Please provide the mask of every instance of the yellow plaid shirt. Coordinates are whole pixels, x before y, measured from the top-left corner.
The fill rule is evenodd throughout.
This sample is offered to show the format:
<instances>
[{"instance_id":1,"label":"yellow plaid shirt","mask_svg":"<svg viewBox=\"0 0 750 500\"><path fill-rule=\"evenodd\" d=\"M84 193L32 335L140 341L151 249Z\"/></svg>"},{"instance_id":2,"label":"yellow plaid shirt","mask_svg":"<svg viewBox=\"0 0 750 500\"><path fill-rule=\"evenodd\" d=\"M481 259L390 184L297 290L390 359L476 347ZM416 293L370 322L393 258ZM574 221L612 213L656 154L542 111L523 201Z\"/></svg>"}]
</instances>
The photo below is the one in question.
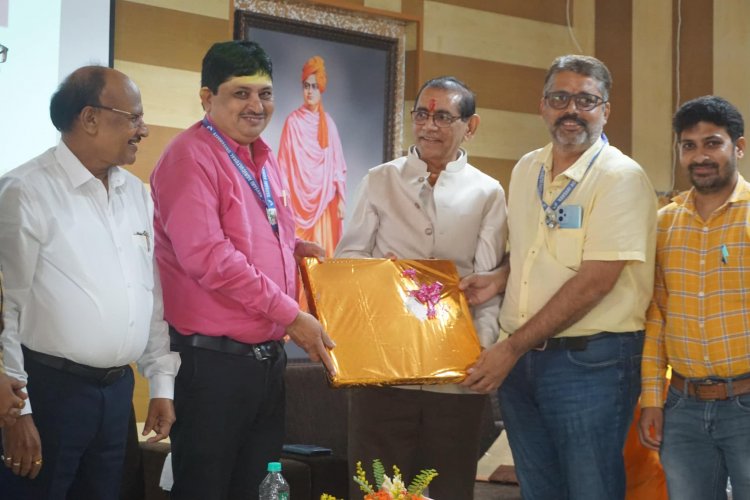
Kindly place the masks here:
<instances>
[{"instance_id":1,"label":"yellow plaid shirt","mask_svg":"<svg viewBox=\"0 0 750 500\"><path fill-rule=\"evenodd\" d=\"M695 210L693 190L679 196L659 211L654 295L647 314L647 325L642 367L642 385L641 406L646 407L661 407L663 403L666 365L671 365L675 372L689 378L721 377L729 378L750 372L750 184L741 175L729 200L704 221Z\"/></svg>"}]
</instances>

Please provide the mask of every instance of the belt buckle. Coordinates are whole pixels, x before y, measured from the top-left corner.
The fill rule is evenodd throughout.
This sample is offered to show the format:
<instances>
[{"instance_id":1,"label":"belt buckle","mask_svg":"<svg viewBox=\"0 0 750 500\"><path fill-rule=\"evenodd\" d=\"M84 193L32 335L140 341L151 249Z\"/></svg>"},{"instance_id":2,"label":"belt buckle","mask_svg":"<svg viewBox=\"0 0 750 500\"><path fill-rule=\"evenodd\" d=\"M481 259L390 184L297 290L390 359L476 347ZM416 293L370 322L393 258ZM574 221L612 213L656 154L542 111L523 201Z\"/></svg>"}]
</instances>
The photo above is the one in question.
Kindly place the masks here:
<instances>
[{"instance_id":1,"label":"belt buckle","mask_svg":"<svg viewBox=\"0 0 750 500\"><path fill-rule=\"evenodd\" d=\"M703 397L701 394L701 389L704 387L710 388L719 384L720 383L711 379L706 379L699 382L693 382L695 389L695 394L696 398L702 401L717 401L722 399L720 398L713 398Z\"/></svg>"},{"instance_id":2,"label":"belt buckle","mask_svg":"<svg viewBox=\"0 0 750 500\"><path fill-rule=\"evenodd\" d=\"M252 348L256 360L260 361L264 361L270 358L270 354L269 354L267 349L261 349L261 347L255 344Z\"/></svg>"},{"instance_id":3,"label":"belt buckle","mask_svg":"<svg viewBox=\"0 0 750 500\"><path fill-rule=\"evenodd\" d=\"M532 348L533 350L542 352L546 350L548 345L548 339L545 339L543 343Z\"/></svg>"}]
</instances>

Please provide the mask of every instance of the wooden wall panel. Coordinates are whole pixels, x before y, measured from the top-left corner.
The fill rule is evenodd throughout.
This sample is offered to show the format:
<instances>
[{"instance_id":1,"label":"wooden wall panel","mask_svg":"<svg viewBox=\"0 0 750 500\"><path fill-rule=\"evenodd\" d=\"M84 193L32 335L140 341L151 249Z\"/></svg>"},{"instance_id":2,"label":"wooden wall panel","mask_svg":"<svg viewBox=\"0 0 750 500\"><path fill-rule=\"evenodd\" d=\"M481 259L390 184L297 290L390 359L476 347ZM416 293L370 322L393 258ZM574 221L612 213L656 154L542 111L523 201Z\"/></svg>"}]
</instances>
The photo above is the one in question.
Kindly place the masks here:
<instances>
[{"instance_id":1,"label":"wooden wall panel","mask_svg":"<svg viewBox=\"0 0 750 500\"><path fill-rule=\"evenodd\" d=\"M566 26L514 17L426 0L424 11L424 50L433 52L546 69L556 56L566 53L575 53L576 49Z\"/></svg>"},{"instance_id":2,"label":"wooden wall panel","mask_svg":"<svg viewBox=\"0 0 750 500\"><path fill-rule=\"evenodd\" d=\"M143 139L138 146L139 148L136 161L133 165L125 166L128 170L138 177L145 183L149 183L149 179L152 171L159 159L165 146L178 134L184 129L182 128L172 128L149 124L147 120L149 131L149 136Z\"/></svg>"},{"instance_id":3,"label":"wooden wall panel","mask_svg":"<svg viewBox=\"0 0 750 500\"><path fill-rule=\"evenodd\" d=\"M544 77L546 73L545 69L456 56L425 51L422 57L424 80L442 75L452 75L464 81L477 95L478 105L487 108L535 114L538 113Z\"/></svg>"},{"instance_id":4,"label":"wooden wall panel","mask_svg":"<svg viewBox=\"0 0 750 500\"><path fill-rule=\"evenodd\" d=\"M611 143L626 154L630 155L632 151L631 113L632 107L632 0L622 0L615 2L608 0L596 0L596 19L595 56L604 62L612 73L613 85L610 97L611 105L611 113L605 131Z\"/></svg>"},{"instance_id":5,"label":"wooden wall panel","mask_svg":"<svg viewBox=\"0 0 750 500\"><path fill-rule=\"evenodd\" d=\"M203 56L211 45L217 41L231 39L227 27L228 20L135 3L129 0L116 3L115 46L115 59L193 71L200 71ZM128 43L117 43L120 39Z\"/></svg>"},{"instance_id":6,"label":"wooden wall panel","mask_svg":"<svg viewBox=\"0 0 750 500\"><path fill-rule=\"evenodd\" d=\"M484 11L496 13L514 17L530 19L547 23L562 25L566 25L566 2L562 0L558 1L540 0L434 0L438 2ZM574 10L575 2L571 0L571 10Z\"/></svg>"},{"instance_id":7,"label":"wooden wall panel","mask_svg":"<svg viewBox=\"0 0 750 500\"><path fill-rule=\"evenodd\" d=\"M674 54L673 58L676 64L674 86L675 84L675 109L688 100L705 95L713 93L713 0L694 0L678 2L673 0ZM675 158L675 189L680 190L690 189L690 182L688 176L679 166ZM681 11L677 8L681 4ZM679 39L679 45L675 42Z\"/></svg>"}]
</instances>

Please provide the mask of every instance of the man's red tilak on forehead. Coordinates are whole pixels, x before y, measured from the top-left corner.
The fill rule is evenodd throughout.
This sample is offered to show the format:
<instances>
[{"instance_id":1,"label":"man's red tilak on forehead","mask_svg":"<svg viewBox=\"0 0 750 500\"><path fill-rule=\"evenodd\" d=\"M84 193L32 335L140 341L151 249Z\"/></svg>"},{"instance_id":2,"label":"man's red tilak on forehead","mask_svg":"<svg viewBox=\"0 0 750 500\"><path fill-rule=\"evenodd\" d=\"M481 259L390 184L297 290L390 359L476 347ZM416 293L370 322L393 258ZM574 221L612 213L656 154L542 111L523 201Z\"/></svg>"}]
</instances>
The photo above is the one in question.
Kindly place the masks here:
<instances>
[{"instance_id":1,"label":"man's red tilak on forehead","mask_svg":"<svg viewBox=\"0 0 750 500\"><path fill-rule=\"evenodd\" d=\"M432 112L435 110L436 104L436 100L437 99L433 98L429 100L429 111Z\"/></svg>"}]
</instances>

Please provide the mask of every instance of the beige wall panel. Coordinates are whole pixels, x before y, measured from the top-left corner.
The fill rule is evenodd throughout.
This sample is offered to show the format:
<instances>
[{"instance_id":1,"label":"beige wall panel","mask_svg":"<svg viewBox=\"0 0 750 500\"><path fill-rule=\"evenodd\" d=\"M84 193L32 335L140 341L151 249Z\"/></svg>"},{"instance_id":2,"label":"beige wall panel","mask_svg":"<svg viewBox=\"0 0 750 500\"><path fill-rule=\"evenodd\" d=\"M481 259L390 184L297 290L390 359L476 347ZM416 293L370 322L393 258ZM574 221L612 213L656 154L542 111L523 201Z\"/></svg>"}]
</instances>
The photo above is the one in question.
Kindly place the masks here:
<instances>
[{"instance_id":1,"label":"beige wall panel","mask_svg":"<svg viewBox=\"0 0 750 500\"><path fill-rule=\"evenodd\" d=\"M126 166L125 168L142 180L144 183L148 183L152 172L162 153L169 142L184 129L179 128L163 127L148 123L148 116L147 123L149 127L149 137L143 139L139 145L139 149L136 161L133 165Z\"/></svg>"},{"instance_id":2,"label":"beige wall panel","mask_svg":"<svg viewBox=\"0 0 750 500\"><path fill-rule=\"evenodd\" d=\"M222 19L228 20L230 11L231 0L128 0L126 3L132 2L146 5L185 12Z\"/></svg>"},{"instance_id":3,"label":"beige wall panel","mask_svg":"<svg viewBox=\"0 0 750 500\"><path fill-rule=\"evenodd\" d=\"M402 5L402 0L364 0L364 6L366 7L397 12L401 12Z\"/></svg>"},{"instance_id":4,"label":"beige wall panel","mask_svg":"<svg viewBox=\"0 0 750 500\"><path fill-rule=\"evenodd\" d=\"M547 68L552 60L558 55L577 52L566 26L556 25L440 3L435 1L425 1L424 14L424 50L441 53L540 68Z\"/></svg>"},{"instance_id":5,"label":"beige wall panel","mask_svg":"<svg viewBox=\"0 0 750 500\"><path fill-rule=\"evenodd\" d=\"M596 4L596 0L571 0L571 20L573 33L582 50L580 51L576 50L575 53L582 53L588 55L595 55L595 30L596 24L595 20L596 16L595 8Z\"/></svg>"},{"instance_id":6,"label":"beige wall panel","mask_svg":"<svg viewBox=\"0 0 750 500\"><path fill-rule=\"evenodd\" d=\"M550 142L548 132L539 114L530 114L480 108L476 111L481 117L480 127L476 136L465 146L471 155L517 161L522 156L528 152L541 147Z\"/></svg>"},{"instance_id":7,"label":"beige wall panel","mask_svg":"<svg viewBox=\"0 0 750 500\"><path fill-rule=\"evenodd\" d=\"M199 97L200 81L200 73L143 64L120 60L115 60L115 68L130 76L140 87L147 124L183 129L200 119L203 115Z\"/></svg>"},{"instance_id":8,"label":"beige wall panel","mask_svg":"<svg viewBox=\"0 0 750 500\"><path fill-rule=\"evenodd\" d=\"M476 135L470 142L464 144L465 149L473 156L512 160L516 161L524 154L532 150L542 147L550 141L548 133L540 116L536 114L520 113L482 108L477 108L477 114L481 116L480 126ZM410 145L414 142L411 119L407 117L405 121L405 145ZM414 104L413 100L405 103L405 109L411 110Z\"/></svg>"},{"instance_id":9,"label":"beige wall panel","mask_svg":"<svg viewBox=\"0 0 750 500\"><path fill-rule=\"evenodd\" d=\"M563 0L510 0L435 0L443 3L457 5L474 9L493 12L510 16L530 19L543 22L566 25L566 2ZM580 0L571 0L571 5L577 6Z\"/></svg>"},{"instance_id":10,"label":"beige wall panel","mask_svg":"<svg viewBox=\"0 0 750 500\"><path fill-rule=\"evenodd\" d=\"M490 158L470 155L469 162L483 172L491 176L499 181L505 190L507 198L511 172L516 163L516 160L510 160Z\"/></svg>"},{"instance_id":11,"label":"beige wall panel","mask_svg":"<svg viewBox=\"0 0 750 500\"><path fill-rule=\"evenodd\" d=\"M535 114L538 112L546 70L525 66L508 64L423 51L422 64L422 73L425 80L443 75L453 75L465 82L476 94L478 105L485 108Z\"/></svg>"},{"instance_id":12,"label":"beige wall panel","mask_svg":"<svg viewBox=\"0 0 750 500\"><path fill-rule=\"evenodd\" d=\"M671 190L672 183L673 147L673 135L671 131L672 103L672 23L671 2L655 2L651 0L633 0L632 73L632 157L646 170L657 192Z\"/></svg>"},{"instance_id":13,"label":"beige wall panel","mask_svg":"<svg viewBox=\"0 0 750 500\"><path fill-rule=\"evenodd\" d=\"M229 24L227 20L220 19L129 2L117 3L115 35L115 58L135 62L192 71L200 71L202 58L213 43L231 38L229 31Z\"/></svg>"},{"instance_id":14,"label":"beige wall panel","mask_svg":"<svg viewBox=\"0 0 750 500\"><path fill-rule=\"evenodd\" d=\"M750 138L750 93L747 89L750 78L750 25L748 21L750 17L750 3L746 0L722 0L714 2L714 45L713 49L714 67L714 93L725 98L738 107L745 120L745 136ZM750 159L746 154L746 158L740 161L740 171L746 179L750 179Z\"/></svg>"}]
</instances>

